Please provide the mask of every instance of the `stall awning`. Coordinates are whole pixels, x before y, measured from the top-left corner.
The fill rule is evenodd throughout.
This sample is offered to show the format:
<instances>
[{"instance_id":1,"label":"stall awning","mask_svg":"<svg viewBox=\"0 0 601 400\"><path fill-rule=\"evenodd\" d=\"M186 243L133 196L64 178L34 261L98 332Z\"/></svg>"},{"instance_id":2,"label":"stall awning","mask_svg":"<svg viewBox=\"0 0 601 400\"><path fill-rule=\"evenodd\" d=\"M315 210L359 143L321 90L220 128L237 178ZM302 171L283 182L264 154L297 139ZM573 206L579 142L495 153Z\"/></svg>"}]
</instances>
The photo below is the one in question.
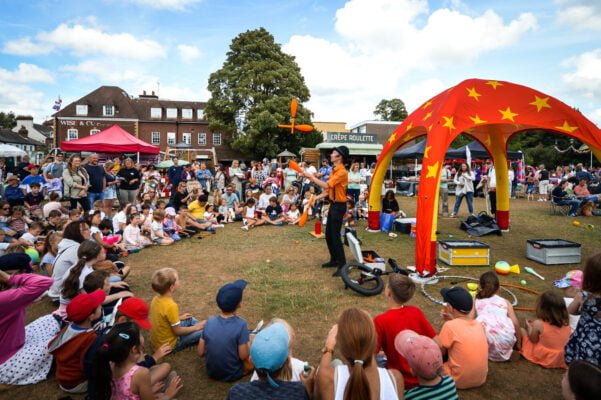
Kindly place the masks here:
<instances>
[{"instance_id":1,"label":"stall awning","mask_svg":"<svg viewBox=\"0 0 601 400\"><path fill-rule=\"evenodd\" d=\"M350 155L364 155L375 156L379 155L383 148L383 145L379 144L373 144L341 143L325 142L317 144L316 148L320 150L328 150L338 146L345 145L349 150Z\"/></svg>"}]
</instances>

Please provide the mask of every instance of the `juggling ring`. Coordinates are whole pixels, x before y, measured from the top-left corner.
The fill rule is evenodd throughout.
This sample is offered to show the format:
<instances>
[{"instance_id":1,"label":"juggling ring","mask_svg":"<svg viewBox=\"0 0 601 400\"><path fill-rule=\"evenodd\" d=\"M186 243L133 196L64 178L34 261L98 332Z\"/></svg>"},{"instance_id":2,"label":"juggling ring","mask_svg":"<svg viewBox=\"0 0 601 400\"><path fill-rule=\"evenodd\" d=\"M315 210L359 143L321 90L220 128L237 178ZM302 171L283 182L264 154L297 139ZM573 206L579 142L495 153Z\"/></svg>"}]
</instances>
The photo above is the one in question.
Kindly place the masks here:
<instances>
[{"instance_id":1,"label":"juggling ring","mask_svg":"<svg viewBox=\"0 0 601 400\"><path fill-rule=\"evenodd\" d=\"M435 298L427 292L425 288L428 283L433 280L454 278L459 279L475 281L479 281L479 279L465 276L443 275L433 276L427 279L424 279L421 283L421 291L424 296L436 304L443 305L443 301L439 300ZM541 294L533 289L525 288L520 286L509 284L500 284L501 288L511 296L513 300L511 304L515 310L526 311L535 311L535 308L523 307L516 307L518 303L518 299L512 291L506 288L508 287L520 289L537 295Z\"/></svg>"}]
</instances>

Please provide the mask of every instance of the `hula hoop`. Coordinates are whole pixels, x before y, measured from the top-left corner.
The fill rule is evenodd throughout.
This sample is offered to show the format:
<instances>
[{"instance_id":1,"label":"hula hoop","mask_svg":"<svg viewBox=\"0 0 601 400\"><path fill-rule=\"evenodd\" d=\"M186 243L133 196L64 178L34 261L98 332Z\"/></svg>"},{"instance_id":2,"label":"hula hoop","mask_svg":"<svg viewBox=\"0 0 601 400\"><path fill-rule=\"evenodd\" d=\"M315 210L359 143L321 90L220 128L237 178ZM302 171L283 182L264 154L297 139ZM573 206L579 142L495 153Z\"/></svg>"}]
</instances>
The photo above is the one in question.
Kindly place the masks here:
<instances>
[{"instance_id":1,"label":"hula hoop","mask_svg":"<svg viewBox=\"0 0 601 400\"><path fill-rule=\"evenodd\" d=\"M435 298L426 291L426 286L429 281L437 279L463 279L467 281L480 281L480 279L469 276L457 275L439 275L437 276L433 276L428 279L425 279L421 284L421 291L424 296L431 301L436 304L442 305L444 302ZM503 283L505 284L501 284L501 288L511 296L513 300L510 304L514 307L518 305L518 299L513 292L505 286L524 290L538 295L540 293L535 290L515 285L511 285L507 283ZM530 311L534 310L534 309L523 307L516 307L515 310Z\"/></svg>"}]
</instances>

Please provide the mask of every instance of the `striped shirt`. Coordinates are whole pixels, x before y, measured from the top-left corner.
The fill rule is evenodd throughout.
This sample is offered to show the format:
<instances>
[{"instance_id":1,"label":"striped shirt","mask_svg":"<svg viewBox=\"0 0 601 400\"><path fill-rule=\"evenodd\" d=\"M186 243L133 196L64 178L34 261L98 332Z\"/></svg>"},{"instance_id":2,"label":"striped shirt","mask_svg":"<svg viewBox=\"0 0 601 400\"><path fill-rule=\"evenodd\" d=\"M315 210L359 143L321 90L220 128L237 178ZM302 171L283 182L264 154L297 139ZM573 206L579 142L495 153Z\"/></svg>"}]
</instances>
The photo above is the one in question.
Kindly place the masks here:
<instances>
[{"instance_id":1,"label":"striped shirt","mask_svg":"<svg viewBox=\"0 0 601 400\"><path fill-rule=\"evenodd\" d=\"M404 400L459 400L454 380L449 376L442 376L441 382L433 386L427 386L419 385L416 387L405 392Z\"/></svg>"}]
</instances>

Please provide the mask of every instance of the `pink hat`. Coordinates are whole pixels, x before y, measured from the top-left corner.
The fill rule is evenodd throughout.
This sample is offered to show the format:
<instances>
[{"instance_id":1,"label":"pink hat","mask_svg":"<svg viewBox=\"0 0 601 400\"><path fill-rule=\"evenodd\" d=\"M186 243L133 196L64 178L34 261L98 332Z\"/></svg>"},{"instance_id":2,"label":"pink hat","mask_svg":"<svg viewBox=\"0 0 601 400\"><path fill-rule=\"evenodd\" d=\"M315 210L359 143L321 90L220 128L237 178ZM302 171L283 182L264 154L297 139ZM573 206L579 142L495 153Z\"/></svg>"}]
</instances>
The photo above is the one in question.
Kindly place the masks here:
<instances>
[{"instance_id":1,"label":"pink hat","mask_svg":"<svg viewBox=\"0 0 601 400\"><path fill-rule=\"evenodd\" d=\"M407 361L416 376L425 379L434 379L443 365L442 354L440 348L433 339L418 334L411 330L402 330L396 337L394 343L395 348Z\"/></svg>"},{"instance_id":2,"label":"pink hat","mask_svg":"<svg viewBox=\"0 0 601 400\"><path fill-rule=\"evenodd\" d=\"M558 288L564 288L573 287L577 289L582 289L583 273L581 270L572 270L567 272L565 276L561 279L554 282L554 286Z\"/></svg>"}]
</instances>

